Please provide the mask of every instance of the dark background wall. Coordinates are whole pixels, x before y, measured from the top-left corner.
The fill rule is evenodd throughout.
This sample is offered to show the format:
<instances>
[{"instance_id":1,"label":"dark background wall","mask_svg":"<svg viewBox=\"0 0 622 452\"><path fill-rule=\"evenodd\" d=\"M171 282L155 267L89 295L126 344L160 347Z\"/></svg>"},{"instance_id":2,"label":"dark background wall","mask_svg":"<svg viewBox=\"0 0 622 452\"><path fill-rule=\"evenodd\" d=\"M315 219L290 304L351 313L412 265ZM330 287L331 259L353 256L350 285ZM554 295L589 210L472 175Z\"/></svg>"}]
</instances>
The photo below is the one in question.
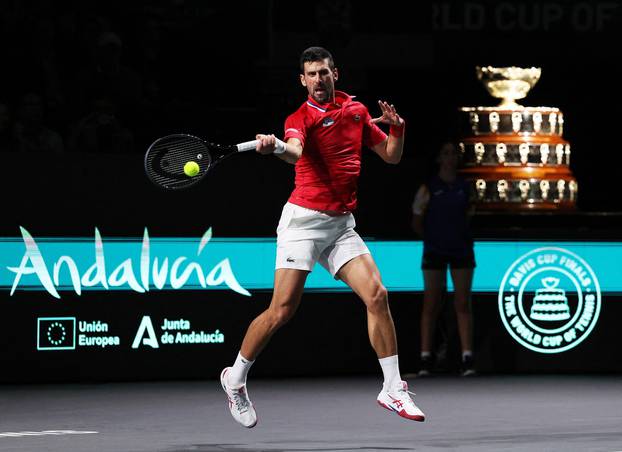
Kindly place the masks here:
<instances>
[{"instance_id":1,"label":"dark background wall","mask_svg":"<svg viewBox=\"0 0 622 452\"><path fill-rule=\"evenodd\" d=\"M206 184L183 194L162 193L149 185L142 172L142 156L149 143L159 136L180 131L227 143L250 139L258 132L282 133L284 119L306 98L298 79L298 55L309 45L324 45L332 51L341 75L338 87L357 96L377 115L376 99L388 99L409 122L404 159L397 167L385 165L372 152L366 152L360 186L359 231L368 236L409 237L409 210L414 191L430 168L429 156L442 138L453 132L459 106L496 105L475 76L475 65L542 66L542 77L522 104L559 107L566 115L565 136L573 146L571 166L580 184L579 208L583 211L618 211L622 206L617 187L620 162L617 134L621 71L619 44L622 25L622 3L618 1L577 2L545 1L400 2L387 6L348 1L320 1L309 4L281 1L234 2L174 1L4 1L0 13L2 69L0 73L0 149L6 162L1 187L9 214L3 217L2 232L13 235L18 224L32 227L34 234L89 234L94 225L105 227L108 234L130 234L147 225L166 234L193 232L211 224L219 235L272 235L282 205L293 185L293 168L276 159L246 154L220 167ZM67 221L79 212L81 221Z\"/></svg>"}]
</instances>

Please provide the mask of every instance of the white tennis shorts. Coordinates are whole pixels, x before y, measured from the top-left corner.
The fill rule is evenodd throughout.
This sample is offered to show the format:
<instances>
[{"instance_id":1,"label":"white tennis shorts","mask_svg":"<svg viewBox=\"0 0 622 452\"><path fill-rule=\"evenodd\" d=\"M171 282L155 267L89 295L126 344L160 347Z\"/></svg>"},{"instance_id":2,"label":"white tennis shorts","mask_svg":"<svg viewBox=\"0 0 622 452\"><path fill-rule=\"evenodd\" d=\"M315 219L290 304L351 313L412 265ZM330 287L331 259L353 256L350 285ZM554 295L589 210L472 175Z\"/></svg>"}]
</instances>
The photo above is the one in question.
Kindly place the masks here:
<instances>
[{"instance_id":1,"label":"white tennis shorts","mask_svg":"<svg viewBox=\"0 0 622 452\"><path fill-rule=\"evenodd\" d=\"M287 268L311 271L317 261L336 278L336 274L342 266L352 259L360 255L369 254L369 250L359 235L354 231L355 223L354 216L350 213L337 216L332 216L319 211L305 208L288 202L284 206L277 230L277 241L276 268Z\"/></svg>"}]
</instances>

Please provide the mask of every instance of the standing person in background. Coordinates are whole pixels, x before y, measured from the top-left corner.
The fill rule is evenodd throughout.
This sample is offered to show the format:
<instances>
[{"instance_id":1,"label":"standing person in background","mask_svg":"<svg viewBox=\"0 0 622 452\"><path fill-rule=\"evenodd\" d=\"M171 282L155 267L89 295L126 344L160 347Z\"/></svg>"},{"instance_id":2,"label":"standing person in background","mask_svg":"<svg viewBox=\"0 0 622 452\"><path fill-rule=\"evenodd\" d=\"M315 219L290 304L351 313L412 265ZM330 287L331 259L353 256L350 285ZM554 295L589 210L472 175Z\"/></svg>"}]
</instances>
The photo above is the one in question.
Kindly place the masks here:
<instances>
[{"instance_id":1,"label":"standing person in background","mask_svg":"<svg viewBox=\"0 0 622 452\"><path fill-rule=\"evenodd\" d=\"M466 376L475 375L473 355L473 320L471 304L471 287L475 263L472 239L469 224L473 210L469 200L469 189L467 184L457 173L459 157L456 147L452 142L444 142L437 155L438 172L418 189L413 205L413 228L418 235L423 238L422 268L424 276L424 299L421 320L421 363L418 376L429 376L433 362L433 339L446 285L447 268L449 268L454 287L454 303L462 351L462 364L461 375Z\"/></svg>"}]
</instances>

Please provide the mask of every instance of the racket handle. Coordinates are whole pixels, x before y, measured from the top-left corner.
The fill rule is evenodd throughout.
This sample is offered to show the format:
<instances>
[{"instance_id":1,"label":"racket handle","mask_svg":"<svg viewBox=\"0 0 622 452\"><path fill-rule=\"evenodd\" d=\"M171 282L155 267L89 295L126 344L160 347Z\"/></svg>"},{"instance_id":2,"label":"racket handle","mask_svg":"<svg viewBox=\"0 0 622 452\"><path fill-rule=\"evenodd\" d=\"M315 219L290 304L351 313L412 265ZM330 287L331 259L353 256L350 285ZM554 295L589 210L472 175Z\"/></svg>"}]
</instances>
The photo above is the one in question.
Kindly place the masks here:
<instances>
[{"instance_id":1,"label":"racket handle","mask_svg":"<svg viewBox=\"0 0 622 452\"><path fill-rule=\"evenodd\" d=\"M239 152L251 151L256 149L256 146L259 141L257 140L253 140L251 141L244 142L236 145ZM286 148L286 143L276 137L276 144L275 149L273 153L276 154L281 154L285 152Z\"/></svg>"}]
</instances>

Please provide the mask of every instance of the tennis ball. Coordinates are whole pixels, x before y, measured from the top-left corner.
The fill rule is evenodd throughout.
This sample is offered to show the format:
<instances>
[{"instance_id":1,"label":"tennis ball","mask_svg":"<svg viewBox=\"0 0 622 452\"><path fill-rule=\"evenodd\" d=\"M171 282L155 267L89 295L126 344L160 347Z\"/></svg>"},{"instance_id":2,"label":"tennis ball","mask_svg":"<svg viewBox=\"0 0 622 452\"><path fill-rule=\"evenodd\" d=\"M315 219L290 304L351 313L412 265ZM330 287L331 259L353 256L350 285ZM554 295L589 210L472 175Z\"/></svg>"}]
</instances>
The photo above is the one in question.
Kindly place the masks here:
<instances>
[{"instance_id":1,"label":"tennis ball","mask_svg":"<svg viewBox=\"0 0 622 452\"><path fill-rule=\"evenodd\" d=\"M184 172L187 176L192 177L196 176L199 173L200 169L199 165L194 161L188 161L184 166Z\"/></svg>"}]
</instances>

